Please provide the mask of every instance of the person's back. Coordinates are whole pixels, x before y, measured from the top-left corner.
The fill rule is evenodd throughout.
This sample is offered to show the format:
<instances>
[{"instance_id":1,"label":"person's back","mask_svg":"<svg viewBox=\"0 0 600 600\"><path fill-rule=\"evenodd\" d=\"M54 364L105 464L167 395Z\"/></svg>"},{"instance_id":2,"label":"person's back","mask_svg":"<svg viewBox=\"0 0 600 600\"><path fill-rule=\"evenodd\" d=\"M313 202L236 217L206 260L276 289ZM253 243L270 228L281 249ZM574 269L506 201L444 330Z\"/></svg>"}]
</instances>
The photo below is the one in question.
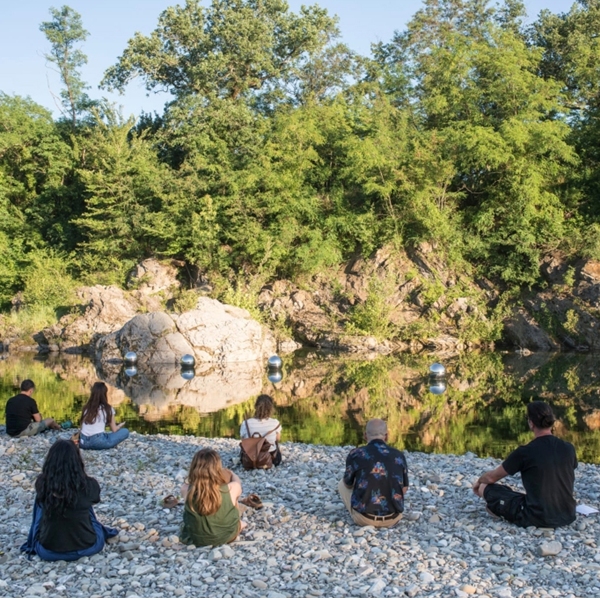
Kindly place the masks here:
<instances>
[{"instance_id":1,"label":"person's back","mask_svg":"<svg viewBox=\"0 0 600 600\"><path fill-rule=\"evenodd\" d=\"M531 523L541 527L558 527L568 525L576 519L576 503L573 496L574 480L574 470L577 465L576 453L573 445L552 435L537 437L526 445L520 447L507 458L503 465L508 474L513 474L520 471L526 494L523 510Z\"/></svg>"},{"instance_id":2,"label":"person's back","mask_svg":"<svg viewBox=\"0 0 600 600\"><path fill-rule=\"evenodd\" d=\"M215 513L208 515L199 514L198 507L191 505L189 496L186 500L184 509L181 539L185 542L194 544L198 546L218 546L226 543L236 536L239 528L240 516L238 509L233 503L228 485L224 484L220 486L221 504Z\"/></svg>"},{"instance_id":3,"label":"person's back","mask_svg":"<svg viewBox=\"0 0 600 600\"><path fill-rule=\"evenodd\" d=\"M535 437L528 445L520 446L509 455L503 463L494 469L484 473L473 483L473 492L486 501L486 507L489 512L521 527L533 526L554 528L564 526L573 522L576 517L576 503L573 496L574 484L574 472L577 467L577 459L575 449L571 444L555 437L551 431L556 419L550 406L542 401L534 401L527 405L527 418L529 427ZM525 493L519 492L497 482L509 475L514 475L520 471Z\"/></svg>"},{"instance_id":4,"label":"person's back","mask_svg":"<svg viewBox=\"0 0 600 600\"><path fill-rule=\"evenodd\" d=\"M359 526L392 527L401 519L404 508L404 495L408 488L408 469L404 453L386 444L388 437L386 422L380 419L372 419L367 424L365 431L366 444L351 451L346 458L346 467L343 478L338 485L338 491L354 522Z\"/></svg>"},{"instance_id":5,"label":"person's back","mask_svg":"<svg viewBox=\"0 0 600 600\"><path fill-rule=\"evenodd\" d=\"M91 520L90 509L93 504L100 502L100 488L98 483L95 479L88 477L85 486L77 490L77 495L72 505L50 512L42 502L41 506L43 513L40 525L39 538L40 543L48 550L56 552L69 552L87 549L96 543L97 535ZM37 480L36 485L36 491L41 489L41 480Z\"/></svg>"},{"instance_id":6,"label":"person's back","mask_svg":"<svg viewBox=\"0 0 600 600\"><path fill-rule=\"evenodd\" d=\"M9 436L17 436L29 426L33 419L33 415L39 412L35 400L25 393L20 393L10 398L7 402L5 414L6 431Z\"/></svg>"},{"instance_id":7,"label":"person's back","mask_svg":"<svg viewBox=\"0 0 600 600\"><path fill-rule=\"evenodd\" d=\"M189 484L182 485L182 493L186 499L180 534L181 541L186 544L193 544L197 546L220 545L233 541L237 537L243 526L237 504L242 489L240 479L230 471L223 468L219 453L209 448L203 448L196 453L191 463L188 478Z\"/></svg>"}]
</instances>

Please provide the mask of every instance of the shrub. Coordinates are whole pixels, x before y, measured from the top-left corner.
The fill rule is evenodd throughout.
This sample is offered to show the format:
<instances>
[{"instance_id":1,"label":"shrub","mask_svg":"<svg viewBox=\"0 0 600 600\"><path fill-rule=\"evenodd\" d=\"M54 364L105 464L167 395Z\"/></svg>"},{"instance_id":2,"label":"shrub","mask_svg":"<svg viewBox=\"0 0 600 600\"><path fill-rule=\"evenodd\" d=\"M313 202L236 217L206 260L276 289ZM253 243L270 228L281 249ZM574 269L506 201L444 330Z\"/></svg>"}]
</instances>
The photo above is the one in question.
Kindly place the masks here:
<instances>
[{"instance_id":1,"label":"shrub","mask_svg":"<svg viewBox=\"0 0 600 600\"><path fill-rule=\"evenodd\" d=\"M26 305L30 307L38 307L45 306L55 309L69 305L74 302L73 292L76 286L76 281L68 274L69 260L63 255L50 251L36 250L28 255L29 265L25 268L23 280L24 284L23 295Z\"/></svg>"}]
</instances>

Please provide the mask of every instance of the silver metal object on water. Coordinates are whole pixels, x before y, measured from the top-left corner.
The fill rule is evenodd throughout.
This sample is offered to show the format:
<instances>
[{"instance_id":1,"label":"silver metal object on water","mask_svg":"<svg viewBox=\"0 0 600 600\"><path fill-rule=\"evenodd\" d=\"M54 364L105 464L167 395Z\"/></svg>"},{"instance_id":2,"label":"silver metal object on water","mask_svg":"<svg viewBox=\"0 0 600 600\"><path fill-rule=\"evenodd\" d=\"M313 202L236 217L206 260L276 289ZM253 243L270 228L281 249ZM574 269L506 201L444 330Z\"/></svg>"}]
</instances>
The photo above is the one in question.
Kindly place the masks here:
<instances>
[{"instance_id":1,"label":"silver metal object on water","mask_svg":"<svg viewBox=\"0 0 600 600\"><path fill-rule=\"evenodd\" d=\"M125 375L129 377L133 377L137 375L138 371L137 367L133 365L129 366L127 366L124 370Z\"/></svg>"},{"instance_id":2,"label":"silver metal object on water","mask_svg":"<svg viewBox=\"0 0 600 600\"><path fill-rule=\"evenodd\" d=\"M429 368L429 373L430 377L438 378L440 377L444 377L446 373L446 368L441 364L436 362L432 364Z\"/></svg>"},{"instance_id":3,"label":"silver metal object on water","mask_svg":"<svg viewBox=\"0 0 600 600\"><path fill-rule=\"evenodd\" d=\"M128 351L125 355L124 357L124 361L129 364L133 364L137 363L137 355L136 353L132 351Z\"/></svg>"},{"instance_id":4,"label":"silver metal object on water","mask_svg":"<svg viewBox=\"0 0 600 600\"><path fill-rule=\"evenodd\" d=\"M185 354L181 359L180 363L182 367L194 367L195 365L195 357L189 354Z\"/></svg>"},{"instance_id":5,"label":"silver metal object on water","mask_svg":"<svg viewBox=\"0 0 600 600\"><path fill-rule=\"evenodd\" d=\"M444 381L436 381L431 383L429 390L432 394L439 395L444 394L446 390L446 382Z\"/></svg>"},{"instance_id":6,"label":"silver metal object on water","mask_svg":"<svg viewBox=\"0 0 600 600\"><path fill-rule=\"evenodd\" d=\"M181 370L181 377L186 380L190 380L194 378L195 376L195 370L192 368L186 368Z\"/></svg>"},{"instance_id":7,"label":"silver metal object on water","mask_svg":"<svg viewBox=\"0 0 600 600\"><path fill-rule=\"evenodd\" d=\"M281 369L283 362L282 364L282 360L278 355L274 355L269 358L267 362L269 369Z\"/></svg>"},{"instance_id":8,"label":"silver metal object on water","mask_svg":"<svg viewBox=\"0 0 600 600\"><path fill-rule=\"evenodd\" d=\"M283 376L282 372L279 370L271 370L268 374L268 378L270 382L275 384L278 383L282 380Z\"/></svg>"}]
</instances>

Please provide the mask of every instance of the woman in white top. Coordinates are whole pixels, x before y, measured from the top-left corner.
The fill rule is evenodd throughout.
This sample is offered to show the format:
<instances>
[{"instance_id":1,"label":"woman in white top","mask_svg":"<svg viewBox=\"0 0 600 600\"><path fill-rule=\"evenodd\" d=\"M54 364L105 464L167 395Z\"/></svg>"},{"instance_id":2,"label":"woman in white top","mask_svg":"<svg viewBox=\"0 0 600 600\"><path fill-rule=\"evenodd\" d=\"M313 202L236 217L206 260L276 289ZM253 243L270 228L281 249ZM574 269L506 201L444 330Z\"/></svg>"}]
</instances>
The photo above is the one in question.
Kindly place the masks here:
<instances>
[{"instance_id":1,"label":"woman in white top","mask_svg":"<svg viewBox=\"0 0 600 600\"><path fill-rule=\"evenodd\" d=\"M240 434L241 438L245 439L250 437L257 432L262 436L266 436L267 441L271 444L271 453L273 460L273 465L277 466L282 462L282 457L279 445L281 434L281 425L279 421L272 417L275 408L273 400L270 396L263 394L256 399L254 417L246 420L241 424Z\"/></svg>"},{"instance_id":2,"label":"woman in white top","mask_svg":"<svg viewBox=\"0 0 600 600\"><path fill-rule=\"evenodd\" d=\"M129 431L124 427L124 423L116 424L115 419L115 412L108 402L107 395L108 390L106 384L102 382L96 382L93 386L89 400L83 408L82 413L80 436L79 444L81 449L97 450L113 448L129 436ZM106 425L110 427L111 432L105 432Z\"/></svg>"}]
</instances>

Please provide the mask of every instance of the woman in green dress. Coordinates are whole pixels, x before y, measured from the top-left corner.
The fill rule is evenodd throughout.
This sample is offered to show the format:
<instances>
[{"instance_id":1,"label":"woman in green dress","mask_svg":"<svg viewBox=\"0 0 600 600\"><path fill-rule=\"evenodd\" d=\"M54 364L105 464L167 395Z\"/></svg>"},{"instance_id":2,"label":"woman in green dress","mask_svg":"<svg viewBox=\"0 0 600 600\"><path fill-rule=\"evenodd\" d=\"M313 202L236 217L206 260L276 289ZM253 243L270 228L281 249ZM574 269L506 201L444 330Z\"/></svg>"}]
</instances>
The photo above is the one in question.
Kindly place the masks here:
<instances>
[{"instance_id":1,"label":"woman in green dress","mask_svg":"<svg viewBox=\"0 0 600 600\"><path fill-rule=\"evenodd\" d=\"M180 539L183 543L198 546L217 546L234 541L245 525L241 518L238 503L242 490L240 478L231 471L223 468L221 458L215 450L206 448L198 451L192 461L189 472L188 483L182 487L182 495L186 498Z\"/></svg>"}]
</instances>

